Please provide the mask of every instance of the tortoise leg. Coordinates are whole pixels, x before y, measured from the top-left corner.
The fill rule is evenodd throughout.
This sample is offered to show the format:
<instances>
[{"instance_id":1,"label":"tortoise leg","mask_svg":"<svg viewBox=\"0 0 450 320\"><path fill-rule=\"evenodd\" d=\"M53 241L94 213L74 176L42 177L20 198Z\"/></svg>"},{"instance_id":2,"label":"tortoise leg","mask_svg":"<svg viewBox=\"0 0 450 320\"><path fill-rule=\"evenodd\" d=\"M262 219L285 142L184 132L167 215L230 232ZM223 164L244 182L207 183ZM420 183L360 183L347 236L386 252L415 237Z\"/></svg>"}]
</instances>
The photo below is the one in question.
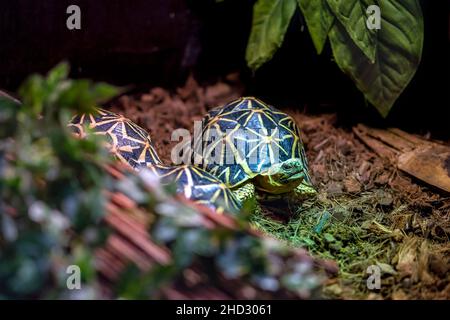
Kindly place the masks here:
<instances>
[{"instance_id":1,"label":"tortoise leg","mask_svg":"<svg viewBox=\"0 0 450 320\"><path fill-rule=\"evenodd\" d=\"M240 202L241 202L243 210L250 212L253 212L257 206L256 201L256 197L255 186L251 183L247 183L242 186L238 188L233 190L233 192Z\"/></svg>"},{"instance_id":2,"label":"tortoise leg","mask_svg":"<svg viewBox=\"0 0 450 320\"><path fill-rule=\"evenodd\" d=\"M302 182L291 192L293 197L297 200L302 200L317 195L317 191L313 186L313 185L306 182Z\"/></svg>"},{"instance_id":3,"label":"tortoise leg","mask_svg":"<svg viewBox=\"0 0 450 320\"><path fill-rule=\"evenodd\" d=\"M313 196L317 195L317 192L311 184L305 182L296 187L295 189L290 192L279 194L258 193L257 199L259 203L266 207L276 214L283 216L289 216L294 213L295 213L301 202Z\"/></svg>"},{"instance_id":4,"label":"tortoise leg","mask_svg":"<svg viewBox=\"0 0 450 320\"><path fill-rule=\"evenodd\" d=\"M293 199L299 201L309 198L313 196L317 195L317 191L310 183L305 182L298 185L295 189L290 192L280 194L258 193L257 197L258 201L265 202L287 201L289 199Z\"/></svg>"}]
</instances>

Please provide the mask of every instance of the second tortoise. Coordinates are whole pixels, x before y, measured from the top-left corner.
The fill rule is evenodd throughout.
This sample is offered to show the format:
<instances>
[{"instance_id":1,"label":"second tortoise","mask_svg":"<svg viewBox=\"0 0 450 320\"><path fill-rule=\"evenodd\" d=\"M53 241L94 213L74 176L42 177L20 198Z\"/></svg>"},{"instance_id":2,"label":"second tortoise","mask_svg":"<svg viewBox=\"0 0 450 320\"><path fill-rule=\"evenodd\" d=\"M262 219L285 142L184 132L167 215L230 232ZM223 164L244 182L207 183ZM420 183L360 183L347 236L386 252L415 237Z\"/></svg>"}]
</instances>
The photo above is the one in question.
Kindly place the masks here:
<instances>
[{"instance_id":1,"label":"second tortoise","mask_svg":"<svg viewBox=\"0 0 450 320\"><path fill-rule=\"evenodd\" d=\"M217 178L202 169L191 165L169 166L164 165L157 154L150 136L147 131L123 116L97 107L94 113L77 115L70 121L69 126L79 138L83 138L90 133L106 137L106 148L120 161L139 171L147 168L160 178L162 184L175 184L177 188L177 193L182 194L187 198L213 209L220 213L224 212L235 213L241 209L241 203L224 183Z\"/></svg>"}]
</instances>

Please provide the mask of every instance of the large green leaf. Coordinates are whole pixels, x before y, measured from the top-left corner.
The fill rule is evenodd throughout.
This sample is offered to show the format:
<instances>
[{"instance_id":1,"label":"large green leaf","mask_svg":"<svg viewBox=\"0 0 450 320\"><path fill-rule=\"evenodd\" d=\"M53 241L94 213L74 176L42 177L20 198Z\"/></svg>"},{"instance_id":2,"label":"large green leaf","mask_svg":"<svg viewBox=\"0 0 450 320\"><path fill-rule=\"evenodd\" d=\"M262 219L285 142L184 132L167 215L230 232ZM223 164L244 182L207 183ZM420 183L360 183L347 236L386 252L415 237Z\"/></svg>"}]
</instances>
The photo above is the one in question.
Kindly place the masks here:
<instances>
[{"instance_id":1,"label":"large green leaf","mask_svg":"<svg viewBox=\"0 0 450 320\"><path fill-rule=\"evenodd\" d=\"M366 11L369 6L378 4L376 0L327 0L330 7L336 17L342 24L345 28L348 34L353 41L363 52L370 60L371 62L375 62L375 54L377 43L376 30L371 30L365 26L368 16Z\"/></svg>"},{"instance_id":2,"label":"large green leaf","mask_svg":"<svg viewBox=\"0 0 450 320\"><path fill-rule=\"evenodd\" d=\"M258 0L253 9L253 19L251 32L246 52L246 58L248 66L254 70L258 69L262 64L271 59L273 55L281 45L290 22L297 6L296 0Z\"/></svg>"},{"instance_id":3,"label":"large green leaf","mask_svg":"<svg viewBox=\"0 0 450 320\"><path fill-rule=\"evenodd\" d=\"M300 7L305 18L308 29L318 54L322 52L325 43L328 36L329 31L334 21L334 17L327 4L327 0L297 0Z\"/></svg>"},{"instance_id":4,"label":"large green leaf","mask_svg":"<svg viewBox=\"0 0 450 320\"><path fill-rule=\"evenodd\" d=\"M377 32L377 45L375 53L375 63L372 63L354 43L343 25L336 21L330 31L329 36L335 60L341 69L352 77L358 87L364 94L367 100L374 105L384 117L388 114L393 104L413 77L421 58L423 41L423 19L421 9L417 0L384 0L380 2L381 16L381 28Z\"/></svg>"}]
</instances>

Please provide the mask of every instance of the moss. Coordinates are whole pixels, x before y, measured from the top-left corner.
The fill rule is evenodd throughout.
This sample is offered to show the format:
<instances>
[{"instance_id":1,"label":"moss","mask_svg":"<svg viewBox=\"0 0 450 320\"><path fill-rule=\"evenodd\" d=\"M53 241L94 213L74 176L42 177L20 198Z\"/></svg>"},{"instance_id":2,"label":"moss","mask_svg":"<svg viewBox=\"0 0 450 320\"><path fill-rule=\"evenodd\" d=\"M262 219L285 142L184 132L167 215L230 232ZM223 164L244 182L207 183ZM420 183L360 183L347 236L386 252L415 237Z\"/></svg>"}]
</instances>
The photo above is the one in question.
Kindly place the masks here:
<instances>
[{"instance_id":1,"label":"moss","mask_svg":"<svg viewBox=\"0 0 450 320\"><path fill-rule=\"evenodd\" d=\"M301 205L287 222L278 221L266 215L252 215L252 222L257 228L270 235L282 240L295 247L304 247L317 257L334 260L338 263L340 271L337 279L339 290L334 282L329 288L325 287L323 292L326 297L366 298L370 292L367 288L366 281L368 275L366 271L368 266L379 263L388 263L392 255L391 237L386 237L377 233L369 227L374 223L382 227L386 220L385 213L375 204L376 193L364 193L359 197L354 197L347 195L329 198L320 197L306 201Z\"/></svg>"}]
</instances>

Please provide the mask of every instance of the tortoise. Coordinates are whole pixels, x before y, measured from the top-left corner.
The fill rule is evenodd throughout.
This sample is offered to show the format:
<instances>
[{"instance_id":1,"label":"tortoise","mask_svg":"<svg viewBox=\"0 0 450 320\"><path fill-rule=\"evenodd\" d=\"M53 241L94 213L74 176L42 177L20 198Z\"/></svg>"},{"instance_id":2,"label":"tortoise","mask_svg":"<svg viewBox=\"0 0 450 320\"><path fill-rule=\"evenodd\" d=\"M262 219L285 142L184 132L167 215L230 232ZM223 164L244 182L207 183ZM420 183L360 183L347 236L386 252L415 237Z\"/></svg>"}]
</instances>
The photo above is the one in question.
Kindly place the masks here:
<instances>
[{"instance_id":1,"label":"tortoise","mask_svg":"<svg viewBox=\"0 0 450 320\"><path fill-rule=\"evenodd\" d=\"M139 171L143 168L147 168L159 177L163 184L175 183L177 187L177 192L184 194L186 198L214 209L219 213L226 212L234 213L240 210L241 204L235 196L220 180L201 169L190 165L178 166L164 166L153 146L151 138L147 131L123 116L97 107L94 114L80 114L71 119L69 126L80 139L84 137L89 133L85 130L86 126L95 134L104 135L108 138L107 148L122 162Z\"/></svg>"},{"instance_id":2,"label":"tortoise","mask_svg":"<svg viewBox=\"0 0 450 320\"><path fill-rule=\"evenodd\" d=\"M83 114L74 116L68 125L79 138L84 138L88 133L85 128L88 127L94 134L107 136L107 147L111 153L121 161L135 168L155 164L163 164L156 152L149 134L142 128L135 123L121 115L100 108L96 108L93 114Z\"/></svg>"},{"instance_id":3,"label":"tortoise","mask_svg":"<svg viewBox=\"0 0 450 320\"><path fill-rule=\"evenodd\" d=\"M241 201L245 201L253 196L250 185L254 185L261 199L277 199L281 195L291 194L300 199L316 192L310 178L300 130L291 116L253 97L243 97L217 108L210 110L202 121L202 142L198 138L194 143L193 161L208 172L217 177L234 191Z\"/></svg>"},{"instance_id":4,"label":"tortoise","mask_svg":"<svg viewBox=\"0 0 450 320\"><path fill-rule=\"evenodd\" d=\"M240 211L241 207L241 203L230 189L219 179L198 167L188 164L176 166L168 166L155 164L147 167L152 173L159 177L162 184L168 184L175 183L177 189L177 193L182 194L187 198L192 200L197 203L204 205L215 210L219 213L227 212L228 213L236 213Z\"/></svg>"}]
</instances>

